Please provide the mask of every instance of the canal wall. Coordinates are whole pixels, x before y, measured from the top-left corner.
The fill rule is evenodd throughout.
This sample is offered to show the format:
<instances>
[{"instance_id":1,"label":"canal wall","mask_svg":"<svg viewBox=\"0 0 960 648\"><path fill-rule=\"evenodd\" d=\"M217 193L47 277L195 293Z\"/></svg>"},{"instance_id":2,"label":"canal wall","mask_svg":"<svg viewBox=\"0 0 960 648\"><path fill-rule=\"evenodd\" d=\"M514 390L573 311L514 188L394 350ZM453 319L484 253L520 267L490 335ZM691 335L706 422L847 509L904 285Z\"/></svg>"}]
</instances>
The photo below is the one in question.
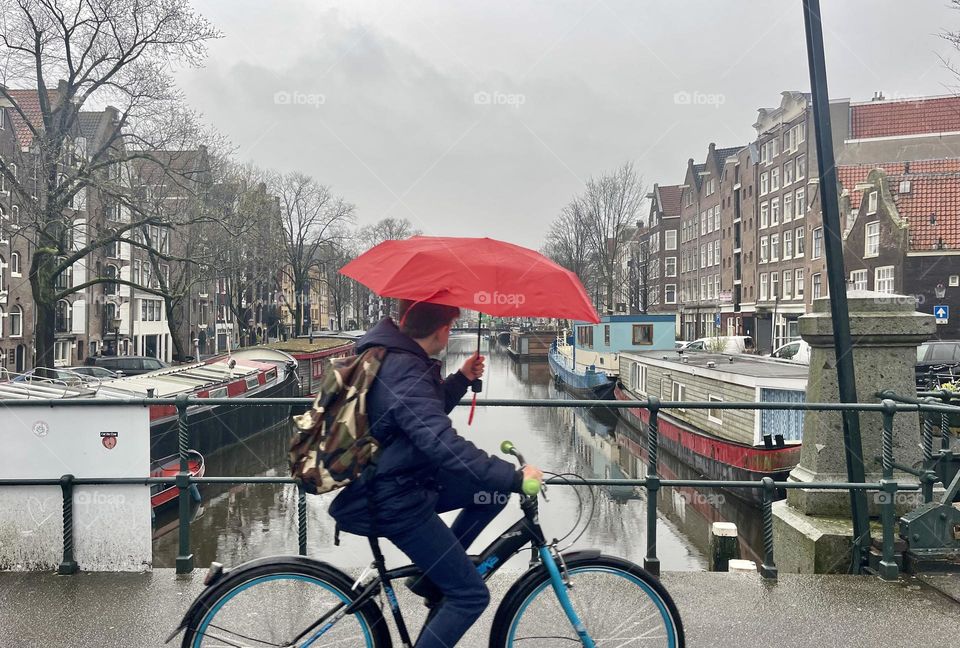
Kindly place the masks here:
<instances>
[{"instance_id":1,"label":"canal wall","mask_svg":"<svg viewBox=\"0 0 960 648\"><path fill-rule=\"evenodd\" d=\"M150 471L150 436L149 411L146 407L103 405L94 408L59 404L55 407L7 407L0 410L0 477L7 479L58 479L68 474L78 478L144 478ZM73 492L73 518L75 559L84 571L134 571L150 569L152 562L150 494L148 485L75 485ZM0 571L56 570L63 559L62 489L57 485L0 487Z\"/></svg>"}]
</instances>

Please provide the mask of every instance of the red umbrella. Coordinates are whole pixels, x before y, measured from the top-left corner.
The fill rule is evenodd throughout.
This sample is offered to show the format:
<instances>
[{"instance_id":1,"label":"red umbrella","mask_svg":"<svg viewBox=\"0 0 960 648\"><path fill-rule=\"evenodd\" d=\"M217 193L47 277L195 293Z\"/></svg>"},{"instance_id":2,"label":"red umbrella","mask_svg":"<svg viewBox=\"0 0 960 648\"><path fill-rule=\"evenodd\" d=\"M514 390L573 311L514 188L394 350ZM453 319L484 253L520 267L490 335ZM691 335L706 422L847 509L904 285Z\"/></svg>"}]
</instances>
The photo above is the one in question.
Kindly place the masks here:
<instances>
[{"instance_id":1,"label":"red umbrella","mask_svg":"<svg viewBox=\"0 0 960 648\"><path fill-rule=\"evenodd\" d=\"M597 323L599 318L578 277L573 273L533 250L489 238L469 238L416 236L405 240L391 240L377 245L343 267L341 273L360 282L381 296L445 304L479 311L494 316L524 316L575 319Z\"/></svg>"},{"instance_id":2,"label":"red umbrella","mask_svg":"<svg viewBox=\"0 0 960 648\"><path fill-rule=\"evenodd\" d=\"M341 273L365 285L380 296L437 303L465 308L496 316L522 316L576 319L596 323L600 320L579 278L573 273L533 250L489 238L473 238L416 236L405 240L390 240L377 245L343 267ZM478 380L473 384L474 404L482 382ZM478 355L480 344L480 327L478 322ZM472 407L468 423L473 421Z\"/></svg>"}]
</instances>

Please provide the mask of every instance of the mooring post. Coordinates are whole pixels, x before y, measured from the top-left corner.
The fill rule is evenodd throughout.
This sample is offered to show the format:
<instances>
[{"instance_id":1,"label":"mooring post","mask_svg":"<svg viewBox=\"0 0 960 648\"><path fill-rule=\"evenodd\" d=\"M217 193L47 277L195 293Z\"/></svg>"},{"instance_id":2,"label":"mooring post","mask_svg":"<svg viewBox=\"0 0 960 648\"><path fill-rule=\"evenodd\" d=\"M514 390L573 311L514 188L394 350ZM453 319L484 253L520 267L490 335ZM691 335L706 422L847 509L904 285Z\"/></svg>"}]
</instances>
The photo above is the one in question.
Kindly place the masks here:
<instances>
[{"instance_id":1,"label":"mooring post","mask_svg":"<svg viewBox=\"0 0 960 648\"><path fill-rule=\"evenodd\" d=\"M893 454L894 418L896 411L896 402L885 398L882 402L883 430L882 435L882 473L880 498L882 531L882 555L878 571L880 577L884 580L898 580L898 566L894 557L894 545L895 499L897 491L897 483L893 480L894 460Z\"/></svg>"},{"instance_id":2,"label":"mooring post","mask_svg":"<svg viewBox=\"0 0 960 648\"><path fill-rule=\"evenodd\" d=\"M76 573L79 569L74 555L73 510L74 477L71 473L61 476L60 483L62 493L63 557L57 572L62 575L68 575Z\"/></svg>"},{"instance_id":3,"label":"mooring post","mask_svg":"<svg viewBox=\"0 0 960 648\"><path fill-rule=\"evenodd\" d=\"M307 555L307 516L306 495L302 486L299 482L296 486L297 490L298 506L298 547L299 555L303 556Z\"/></svg>"},{"instance_id":4,"label":"mooring post","mask_svg":"<svg viewBox=\"0 0 960 648\"><path fill-rule=\"evenodd\" d=\"M647 498L647 530L646 534L647 550L644 560L644 568L656 577L660 575L660 562L657 556L657 501L660 484L658 473L658 415L660 407L660 400L652 396L648 398L649 419L647 431L647 441L648 463L646 482Z\"/></svg>"},{"instance_id":5,"label":"mooring post","mask_svg":"<svg viewBox=\"0 0 960 648\"><path fill-rule=\"evenodd\" d=\"M731 560L737 559L741 557L739 544L738 531L736 524L729 522L714 522L711 526L711 532L709 542L710 547L709 566L709 571L729 571L729 564Z\"/></svg>"},{"instance_id":6,"label":"mooring post","mask_svg":"<svg viewBox=\"0 0 960 648\"><path fill-rule=\"evenodd\" d=\"M188 399L185 394L179 394L176 398L176 404L178 428L179 471L176 477L175 484L179 490L179 548L176 560L176 574L185 574L191 572L194 567L194 560L193 555L190 551L190 478L188 458L189 440L189 426L187 413Z\"/></svg>"}]
</instances>

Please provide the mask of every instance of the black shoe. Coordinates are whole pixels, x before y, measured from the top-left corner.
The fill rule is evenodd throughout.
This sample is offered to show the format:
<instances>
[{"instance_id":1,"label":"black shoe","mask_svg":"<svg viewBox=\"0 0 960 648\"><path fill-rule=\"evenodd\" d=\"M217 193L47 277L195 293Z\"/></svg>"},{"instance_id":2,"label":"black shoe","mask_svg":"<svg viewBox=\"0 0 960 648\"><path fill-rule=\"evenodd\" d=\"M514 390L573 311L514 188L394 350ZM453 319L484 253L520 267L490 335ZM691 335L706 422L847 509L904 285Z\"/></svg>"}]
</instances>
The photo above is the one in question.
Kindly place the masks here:
<instances>
[{"instance_id":1,"label":"black shoe","mask_svg":"<svg viewBox=\"0 0 960 648\"><path fill-rule=\"evenodd\" d=\"M408 577L405 581L406 587L414 594L424 599L425 605L429 608L434 608L443 600L444 596L441 590L425 575L417 577Z\"/></svg>"}]
</instances>

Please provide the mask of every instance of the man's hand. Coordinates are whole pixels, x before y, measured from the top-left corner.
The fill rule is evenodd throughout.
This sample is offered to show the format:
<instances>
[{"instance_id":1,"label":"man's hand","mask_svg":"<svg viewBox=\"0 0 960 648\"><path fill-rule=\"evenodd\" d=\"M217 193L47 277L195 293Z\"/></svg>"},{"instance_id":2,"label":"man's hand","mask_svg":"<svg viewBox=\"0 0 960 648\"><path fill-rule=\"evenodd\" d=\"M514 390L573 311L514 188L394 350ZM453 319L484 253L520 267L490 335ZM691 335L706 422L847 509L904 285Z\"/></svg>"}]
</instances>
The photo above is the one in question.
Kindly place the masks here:
<instances>
[{"instance_id":1,"label":"man's hand","mask_svg":"<svg viewBox=\"0 0 960 648\"><path fill-rule=\"evenodd\" d=\"M538 468L534 466L530 465L526 465L522 467L523 479L535 479L542 483L544 475L542 471Z\"/></svg>"},{"instance_id":2,"label":"man's hand","mask_svg":"<svg viewBox=\"0 0 960 648\"><path fill-rule=\"evenodd\" d=\"M471 382L482 377L485 368L484 366L485 358L480 356L478 352L474 352L464 363L460 370L461 373Z\"/></svg>"}]
</instances>

